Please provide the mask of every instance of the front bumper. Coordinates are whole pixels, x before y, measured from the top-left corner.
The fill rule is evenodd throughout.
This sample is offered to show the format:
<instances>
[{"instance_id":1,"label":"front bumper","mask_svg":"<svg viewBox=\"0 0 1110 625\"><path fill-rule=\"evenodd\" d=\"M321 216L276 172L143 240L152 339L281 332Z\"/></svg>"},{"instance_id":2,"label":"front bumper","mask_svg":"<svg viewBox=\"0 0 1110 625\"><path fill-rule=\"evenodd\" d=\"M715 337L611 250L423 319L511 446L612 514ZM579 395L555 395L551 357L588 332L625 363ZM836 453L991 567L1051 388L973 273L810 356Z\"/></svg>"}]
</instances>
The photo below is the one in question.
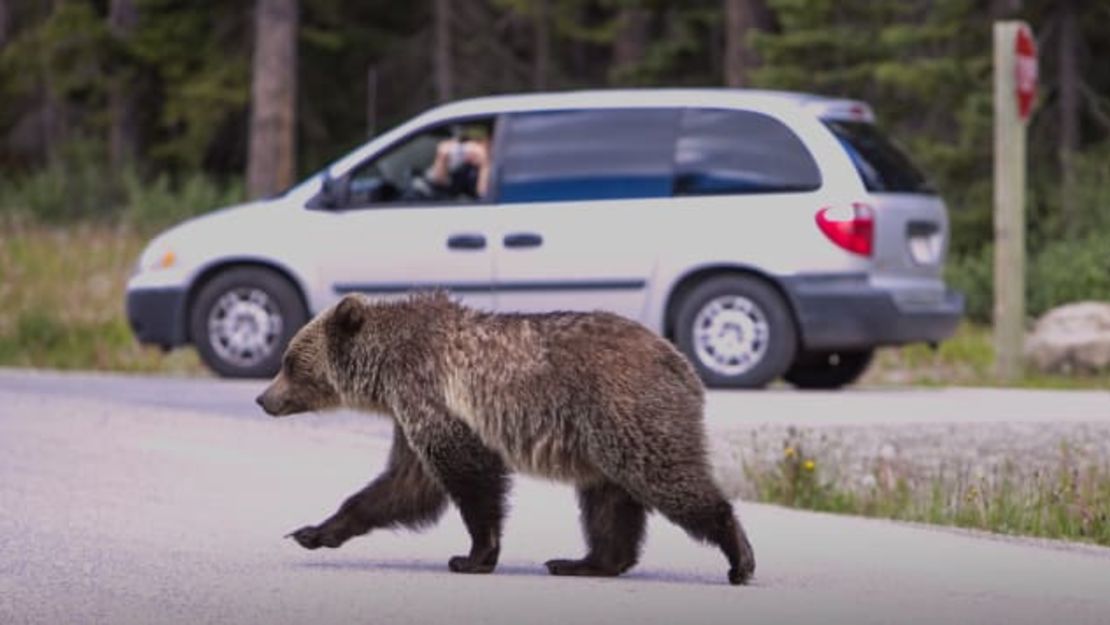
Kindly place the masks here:
<instances>
[{"instance_id":1,"label":"front bumper","mask_svg":"<svg viewBox=\"0 0 1110 625\"><path fill-rule=\"evenodd\" d=\"M951 336L963 316L964 300L962 294L951 290L924 292L905 292L874 287L863 273L834 276L797 276L784 278L782 282L791 300L798 318L801 346L810 351L827 350L871 349L876 347L920 342L937 343Z\"/></svg>"},{"instance_id":2,"label":"front bumper","mask_svg":"<svg viewBox=\"0 0 1110 625\"><path fill-rule=\"evenodd\" d=\"M127 317L131 328L140 343L157 345L167 350L187 343L186 293L182 288L156 288L154 289L140 289L128 291L126 298Z\"/></svg>"}]
</instances>

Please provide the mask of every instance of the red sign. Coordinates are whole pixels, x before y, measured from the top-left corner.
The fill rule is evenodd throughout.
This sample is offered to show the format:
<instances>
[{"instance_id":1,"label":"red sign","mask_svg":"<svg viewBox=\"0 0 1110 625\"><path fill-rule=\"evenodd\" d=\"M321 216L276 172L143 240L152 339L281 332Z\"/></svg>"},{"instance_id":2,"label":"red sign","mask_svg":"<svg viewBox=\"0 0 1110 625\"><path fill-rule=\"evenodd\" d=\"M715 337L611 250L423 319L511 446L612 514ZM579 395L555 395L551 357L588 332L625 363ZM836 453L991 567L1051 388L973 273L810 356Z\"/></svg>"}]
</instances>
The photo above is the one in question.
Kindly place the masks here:
<instances>
[{"instance_id":1,"label":"red sign","mask_svg":"<svg viewBox=\"0 0 1110 625\"><path fill-rule=\"evenodd\" d=\"M1016 60L1015 65L1015 91L1018 114L1022 121L1027 121L1031 112L1036 97L1038 70L1036 43L1028 26L1022 24L1018 29L1015 39Z\"/></svg>"}]
</instances>

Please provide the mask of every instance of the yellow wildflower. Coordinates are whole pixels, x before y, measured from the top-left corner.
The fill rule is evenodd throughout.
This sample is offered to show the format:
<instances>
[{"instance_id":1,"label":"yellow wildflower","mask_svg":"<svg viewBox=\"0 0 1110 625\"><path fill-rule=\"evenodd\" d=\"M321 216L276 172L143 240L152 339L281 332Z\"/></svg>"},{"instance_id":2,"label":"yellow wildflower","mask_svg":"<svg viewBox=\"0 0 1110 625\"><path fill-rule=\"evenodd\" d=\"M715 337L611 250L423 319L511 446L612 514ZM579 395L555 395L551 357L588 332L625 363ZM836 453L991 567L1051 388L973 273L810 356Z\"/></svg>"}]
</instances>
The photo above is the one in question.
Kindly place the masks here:
<instances>
[{"instance_id":1,"label":"yellow wildflower","mask_svg":"<svg viewBox=\"0 0 1110 625\"><path fill-rule=\"evenodd\" d=\"M965 494L965 498L968 503L973 502L978 496L978 489L973 485L968 488Z\"/></svg>"},{"instance_id":2,"label":"yellow wildflower","mask_svg":"<svg viewBox=\"0 0 1110 625\"><path fill-rule=\"evenodd\" d=\"M810 459L804 460L803 467L804 469L811 472L815 470L816 465L814 460Z\"/></svg>"}]
</instances>

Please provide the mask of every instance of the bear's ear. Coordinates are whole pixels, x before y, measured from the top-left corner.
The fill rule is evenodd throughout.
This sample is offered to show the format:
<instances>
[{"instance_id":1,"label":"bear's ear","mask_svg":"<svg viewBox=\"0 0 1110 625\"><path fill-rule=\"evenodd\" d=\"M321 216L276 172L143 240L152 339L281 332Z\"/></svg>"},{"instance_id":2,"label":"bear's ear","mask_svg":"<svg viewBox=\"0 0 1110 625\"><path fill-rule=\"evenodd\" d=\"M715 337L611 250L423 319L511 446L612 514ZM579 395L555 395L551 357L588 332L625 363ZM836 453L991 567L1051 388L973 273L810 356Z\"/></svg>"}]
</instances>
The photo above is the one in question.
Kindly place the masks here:
<instances>
[{"instance_id":1,"label":"bear's ear","mask_svg":"<svg viewBox=\"0 0 1110 625\"><path fill-rule=\"evenodd\" d=\"M358 294L348 294L338 303L332 315L331 324L333 331L342 335L351 335L360 330L365 322L367 313L367 305Z\"/></svg>"}]
</instances>

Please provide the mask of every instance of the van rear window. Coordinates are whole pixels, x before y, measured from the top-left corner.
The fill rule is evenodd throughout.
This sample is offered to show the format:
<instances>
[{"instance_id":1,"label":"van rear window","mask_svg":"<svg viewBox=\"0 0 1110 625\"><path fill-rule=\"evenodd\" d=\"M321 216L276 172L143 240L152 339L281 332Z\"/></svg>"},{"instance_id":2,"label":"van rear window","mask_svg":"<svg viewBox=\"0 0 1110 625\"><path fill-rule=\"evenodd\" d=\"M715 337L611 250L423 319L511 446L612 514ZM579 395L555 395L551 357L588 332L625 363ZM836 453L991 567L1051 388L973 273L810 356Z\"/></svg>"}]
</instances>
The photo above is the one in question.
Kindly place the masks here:
<instances>
[{"instance_id":1,"label":"van rear window","mask_svg":"<svg viewBox=\"0 0 1110 625\"><path fill-rule=\"evenodd\" d=\"M832 131L846 150L869 191L878 192L936 194L935 189L904 153L884 136L875 125L869 123L837 120L824 120L825 125Z\"/></svg>"},{"instance_id":2,"label":"van rear window","mask_svg":"<svg viewBox=\"0 0 1110 625\"><path fill-rule=\"evenodd\" d=\"M817 164L802 141L783 123L767 115L749 111L702 109L687 109L682 117L675 155L675 195L779 193L812 191L821 187L821 177Z\"/></svg>"}]
</instances>

